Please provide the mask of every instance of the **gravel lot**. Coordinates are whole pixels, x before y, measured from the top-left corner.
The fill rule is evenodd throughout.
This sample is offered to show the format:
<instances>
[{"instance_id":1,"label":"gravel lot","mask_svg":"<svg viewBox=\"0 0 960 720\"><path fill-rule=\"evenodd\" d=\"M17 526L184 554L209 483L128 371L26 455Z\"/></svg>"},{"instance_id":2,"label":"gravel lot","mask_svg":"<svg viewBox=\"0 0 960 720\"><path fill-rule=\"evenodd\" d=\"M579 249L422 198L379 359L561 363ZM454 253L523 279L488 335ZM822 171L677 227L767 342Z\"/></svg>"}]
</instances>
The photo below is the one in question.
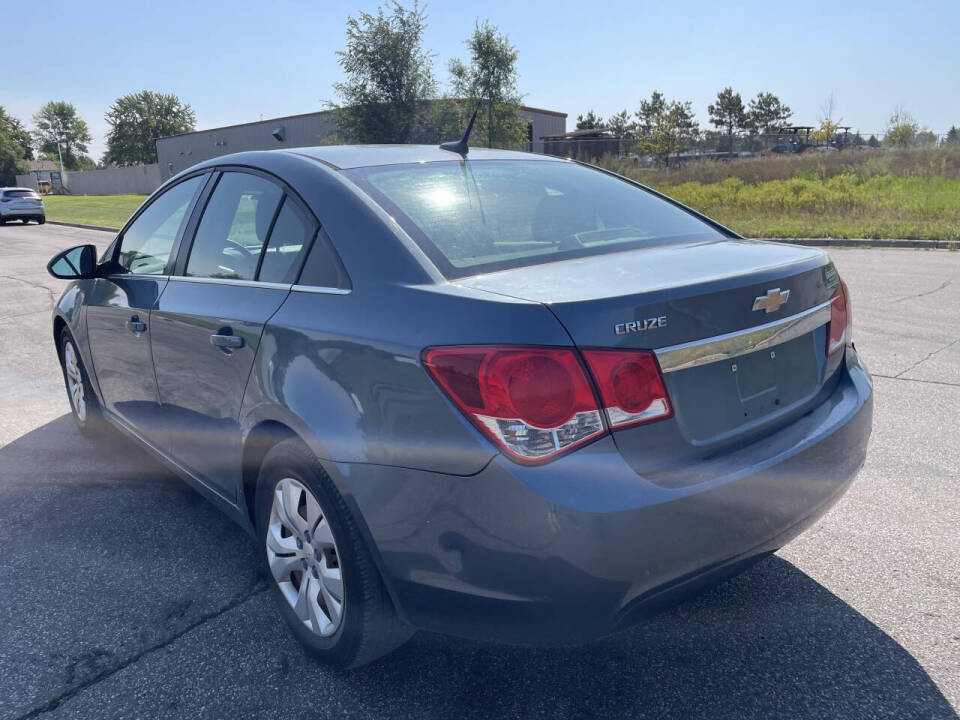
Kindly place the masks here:
<instances>
[{"instance_id":1,"label":"gravel lot","mask_svg":"<svg viewBox=\"0 0 960 720\"><path fill-rule=\"evenodd\" d=\"M87 241L105 247L111 235L87 230L32 225L0 227L0 648L0 718L259 717L540 717L719 718L728 717L957 718L960 692L960 252L906 250L832 250L832 255L854 294L855 342L876 378L876 416L871 451L861 477L827 517L781 552L727 583L637 629L579 648L535 650L468 642L422 633L401 650L373 666L349 673L331 673L311 662L286 633L261 574L254 541L138 448L121 438L95 445L81 437L72 423L52 341L49 309L64 285L45 274L45 263L56 250Z\"/></svg>"}]
</instances>

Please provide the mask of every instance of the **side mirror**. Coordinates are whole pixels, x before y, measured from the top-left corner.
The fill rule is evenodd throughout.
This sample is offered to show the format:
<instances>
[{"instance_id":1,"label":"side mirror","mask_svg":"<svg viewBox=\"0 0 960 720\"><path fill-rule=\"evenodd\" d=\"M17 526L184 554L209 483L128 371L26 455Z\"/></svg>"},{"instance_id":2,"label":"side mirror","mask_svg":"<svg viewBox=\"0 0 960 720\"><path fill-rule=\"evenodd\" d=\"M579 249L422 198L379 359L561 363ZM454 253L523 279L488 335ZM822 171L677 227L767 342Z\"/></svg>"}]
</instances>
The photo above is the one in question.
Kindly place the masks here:
<instances>
[{"instance_id":1,"label":"side mirror","mask_svg":"<svg viewBox=\"0 0 960 720\"><path fill-rule=\"evenodd\" d=\"M95 246L90 244L73 247L63 251L52 258L47 265L47 270L54 278L70 280L92 278L96 276L96 264L97 254Z\"/></svg>"}]
</instances>

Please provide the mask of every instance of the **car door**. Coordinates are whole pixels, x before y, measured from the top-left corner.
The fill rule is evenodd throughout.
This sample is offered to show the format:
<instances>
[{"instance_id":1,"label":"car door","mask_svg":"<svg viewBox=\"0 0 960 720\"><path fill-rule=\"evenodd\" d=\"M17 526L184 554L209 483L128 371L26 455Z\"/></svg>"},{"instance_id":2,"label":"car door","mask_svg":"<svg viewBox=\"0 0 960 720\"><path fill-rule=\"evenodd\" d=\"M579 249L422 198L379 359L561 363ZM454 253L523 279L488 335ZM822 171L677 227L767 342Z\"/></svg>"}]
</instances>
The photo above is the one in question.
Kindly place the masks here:
<instances>
[{"instance_id":1,"label":"car door","mask_svg":"<svg viewBox=\"0 0 960 720\"><path fill-rule=\"evenodd\" d=\"M123 420L144 438L155 444L163 442L163 429L150 345L150 313L167 283L168 266L190 216L192 206L208 176L202 174L185 179L151 200L126 227L111 247L100 266L101 275L94 283L86 304L88 338L94 373L107 411Z\"/></svg>"},{"instance_id":2,"label":"car door","mask_svg":"<svg viewBox=\"0 0 960 720\"><path fill-rule=\"evenodd\" d=\"M317 227L314 218L274 178L248 171L230 170L221 173L198 222L191 245L184 244L174 273L152 316L152 349L160 399L167 423L169 454L226 498L236 502L241 466L241 432L239 417L244 392L265 324L285 300Z\"/></svg>"}]
</instances>

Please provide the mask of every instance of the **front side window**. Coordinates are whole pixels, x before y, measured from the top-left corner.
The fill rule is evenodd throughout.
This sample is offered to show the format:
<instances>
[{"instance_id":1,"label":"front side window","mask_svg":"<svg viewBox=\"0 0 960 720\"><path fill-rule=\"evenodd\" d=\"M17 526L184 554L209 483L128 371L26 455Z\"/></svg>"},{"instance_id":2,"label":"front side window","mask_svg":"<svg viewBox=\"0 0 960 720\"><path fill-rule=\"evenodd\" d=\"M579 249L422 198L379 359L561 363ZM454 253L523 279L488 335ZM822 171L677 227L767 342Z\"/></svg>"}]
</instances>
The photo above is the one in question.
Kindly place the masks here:
<instances>
[{"instance_id":1,"label":"front side window","mask_svg":"<svg viewBox=\"0 0 960 720\"><path fill-rule=\"evenodd\" d=\"M135 274L164 274L176 238L187 220L187 212L205 177L201 175L186 180L169 189L153 201L126 230L122 237L117 261L125 271Z\"/></svg>"},{"instance_id":2,"label":"front side window","mask_svg":"<svg viewBox=\"0 0 960 720\"><path fill-rule=\"evenodd\" d=\"M682 241L717 238L718 231L692 214L622 179L575 163L538 160L471 160L367 167L348 170L346 174L394 217L449 279L489 271Z\"/></svg>"},{"instance_id":3,"label":"front side window","mask_svg":"<svg viewBox=\"0 0 960 720\"><path fill-rule=\"evenodd\" d=\"M185 271L187 276L248 280L254 280L261 252L283 192L278 185L260 176L239 172L224 172L211 196L198 226Z\"/></svg>"}]
</instances>

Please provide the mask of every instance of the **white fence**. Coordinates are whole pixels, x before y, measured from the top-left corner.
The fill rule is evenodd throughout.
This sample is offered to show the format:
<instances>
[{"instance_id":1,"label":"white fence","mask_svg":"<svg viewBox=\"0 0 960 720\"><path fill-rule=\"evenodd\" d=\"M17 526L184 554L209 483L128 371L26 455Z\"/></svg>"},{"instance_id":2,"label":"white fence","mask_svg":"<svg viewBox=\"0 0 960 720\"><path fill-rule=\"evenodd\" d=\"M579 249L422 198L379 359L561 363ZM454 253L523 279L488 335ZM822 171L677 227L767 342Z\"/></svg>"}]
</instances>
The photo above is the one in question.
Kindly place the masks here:
<instances>
[{"instance_id":1,"label":"white fence","mask_svg":"<svg viewBox=\"0 0 960 720\"><path fill-rule=\"evenodd\" d=\"M113 167L80 172L66 172L65 185L69 193L83 195L150 194L163 182L158 164L123 167ZM36 174L17 175L17 185L37 189Z\"/></svg>"}]
</instances>

